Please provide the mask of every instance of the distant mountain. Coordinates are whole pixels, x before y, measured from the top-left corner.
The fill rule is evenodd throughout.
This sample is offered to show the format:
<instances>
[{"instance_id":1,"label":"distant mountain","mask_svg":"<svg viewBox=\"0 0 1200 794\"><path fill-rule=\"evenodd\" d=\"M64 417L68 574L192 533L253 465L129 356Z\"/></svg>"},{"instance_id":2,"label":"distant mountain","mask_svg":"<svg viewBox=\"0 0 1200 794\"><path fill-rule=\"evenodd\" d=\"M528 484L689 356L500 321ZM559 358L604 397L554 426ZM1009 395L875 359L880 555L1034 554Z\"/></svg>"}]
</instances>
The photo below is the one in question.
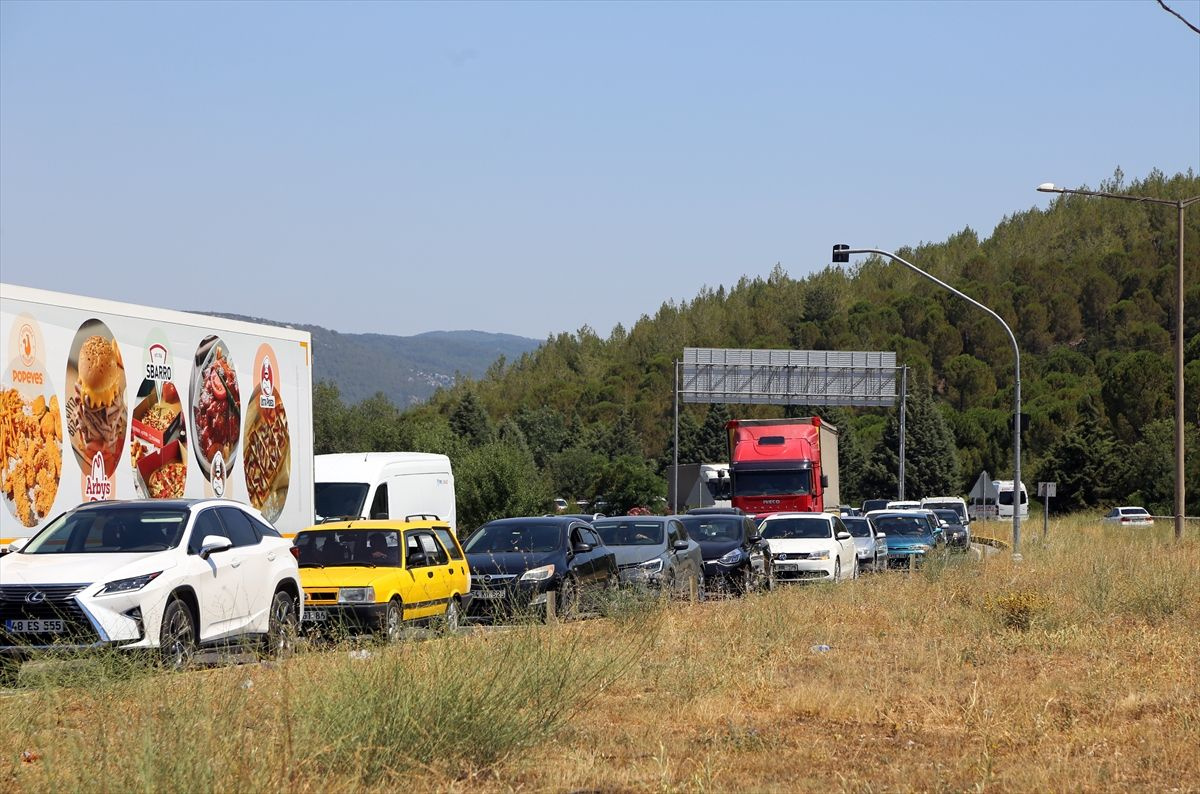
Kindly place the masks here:
<instances>
[{"instance_id":1,"label":"distant mountain","mask_svg":"<svg viewBox=\"0 0 1200 794\"><path fill-rule=\"evenodd\" d=\"M313 382L326 380L337 384L343 401L348 404L356 403L381 391L395 404L402 408L428 399L438 387L452 385L456 373L476 378L482 377L490 365L502 356L511 361L541 345L539 340L512 335L469 330L428 332L412 336L342 333L314 325L290 323L219 312L202 312L207 314L238 320L282 326L308 331L312 334L314 362Z\"/></svg>"}]
</instances>

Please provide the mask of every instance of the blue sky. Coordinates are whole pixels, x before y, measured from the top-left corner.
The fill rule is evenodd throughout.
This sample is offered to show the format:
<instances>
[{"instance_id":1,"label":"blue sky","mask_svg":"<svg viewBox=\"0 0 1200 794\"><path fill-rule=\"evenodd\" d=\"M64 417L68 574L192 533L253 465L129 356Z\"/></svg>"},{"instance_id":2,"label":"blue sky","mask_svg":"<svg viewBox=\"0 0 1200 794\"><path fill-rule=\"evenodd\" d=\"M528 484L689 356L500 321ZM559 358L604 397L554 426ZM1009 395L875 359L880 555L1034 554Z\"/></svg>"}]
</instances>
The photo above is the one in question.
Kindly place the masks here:
<instances>
[{"instance_id":1,"label":"blue sky","mask_svg":"<svg viewBox=\"0 0 1200 794\"><path fill-rule=\"evenodd\" d=\"M1200 38L1150 0L1102 2L582 3L28 3L0 2L0 276L6 282L160 306L235 312L356 332L412 333L467 328L540 337L589 325L603 335L673 300L782 265L797 278L825 265L833 242L892 248L941 239L969 225L986 237L1006 214L1049 203L1036 184L1095 185L1121 167L1129 178L1200 168ZM1200 0L1168 0L1169 5L1200 25Z\"/></svg>"}]
</instances>

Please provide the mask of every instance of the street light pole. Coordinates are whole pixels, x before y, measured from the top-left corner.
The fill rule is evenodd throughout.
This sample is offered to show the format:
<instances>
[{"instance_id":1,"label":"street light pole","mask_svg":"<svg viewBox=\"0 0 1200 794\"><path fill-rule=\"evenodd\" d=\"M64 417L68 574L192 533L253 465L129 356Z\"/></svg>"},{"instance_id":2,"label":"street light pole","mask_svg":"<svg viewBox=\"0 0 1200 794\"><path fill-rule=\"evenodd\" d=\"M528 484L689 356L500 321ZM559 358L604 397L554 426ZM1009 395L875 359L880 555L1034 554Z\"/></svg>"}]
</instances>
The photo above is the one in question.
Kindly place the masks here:
<instances>
[{"instance_id":1,"label":"street light pole","mask_svg":"<svg viewBox=\"0 0 1200 794\"><path fill-rule=\"evenodd\" d=\"M1050 183L1043 183L1036 188L1041 192L1115 199L1176 207L1178 215L1178 261L1176 279L1175 390L1175 490L1174 535L1177 542L1182 541L1185 510L1185 445L1184 396L1184 224L1186 207L1200 200L1200 196L1178 200L1163 199L1102 191L1062 188Z\"/></svg>"},{"instance_id":2,"label":"street light pole","mask_svg":"<svg viewBox=\"0 0 1200 794\"><path fill-rule=\"evenodd\" d=\"M1021 501L1021 401L1020 354L1016 338L1008 324L993 310L893 253L878 249L851 249L845 245L834 245L833 250L833 263L845 263L849 261L849 255L874 254L885 257L901 264L987 313L1002 325L1009 338L1014 354L1014 387L1015 391L1013 425L1013 454L1014 488L1012 534L1012 559L1019 562L1022 558L1020 551Z\"/></svg>"}]
</instances>

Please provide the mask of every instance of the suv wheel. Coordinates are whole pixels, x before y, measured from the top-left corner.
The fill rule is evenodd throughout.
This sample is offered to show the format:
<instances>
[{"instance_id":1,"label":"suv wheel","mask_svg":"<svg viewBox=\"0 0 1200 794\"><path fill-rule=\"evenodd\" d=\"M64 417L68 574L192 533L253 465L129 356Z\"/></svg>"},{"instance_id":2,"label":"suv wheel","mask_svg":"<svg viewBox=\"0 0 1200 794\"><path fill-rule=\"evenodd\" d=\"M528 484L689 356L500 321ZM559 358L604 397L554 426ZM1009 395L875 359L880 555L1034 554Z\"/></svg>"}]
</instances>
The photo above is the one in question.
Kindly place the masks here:
<instances>
[{"instance_id":1,"label":"suv wheel","mask_svg":"<svg viewBox=\"0 0 1200 794\"><path fill-rule=\"evenodd\" d=\"M293 653L296 645L297 625L295 605L292 596L285 591L279 590L274 595L270 609L266 647L267 655L278 660L289 658Z\"/></svg>"},{"instance_id":2,"label":"suv wheel","mask_svg":"<svg viewBox=\"0 0 1200 794\"><path fill-rule=\"evenodd\" d=\"M160 632L160 653L165 666L173 670L185 669L190 663L196 648L196 628L190 609L183 601L177 598L171 598L164 611L162 625Z\"/></svg>"}]
</instances>

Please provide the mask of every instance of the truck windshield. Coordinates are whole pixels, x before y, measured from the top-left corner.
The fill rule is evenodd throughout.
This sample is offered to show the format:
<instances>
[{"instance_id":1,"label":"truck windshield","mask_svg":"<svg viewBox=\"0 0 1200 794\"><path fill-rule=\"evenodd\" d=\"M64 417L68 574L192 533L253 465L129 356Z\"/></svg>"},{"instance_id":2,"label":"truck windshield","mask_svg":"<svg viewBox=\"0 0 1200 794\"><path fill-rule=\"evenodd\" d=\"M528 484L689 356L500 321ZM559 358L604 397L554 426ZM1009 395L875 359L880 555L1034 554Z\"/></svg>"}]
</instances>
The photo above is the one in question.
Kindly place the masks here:
<instances>
[{"instance_id":1,"label":"truck windshield","mask_svg":"<svg viewBox=\"0 0 1200 794\"><path fill-rule=\"evenodd\" d=\"M315 518L318 523L325 520L351 518L360 518L363 514L363 507L368 490L367 483L317 482L315 486Z\"/></svg>"},{"instance_id":2,"label":"truck windshield","mask_svg":"<svg viewBox=\"0 0 1200 794\"><path fill-rule=\"evenodd\" d=\"M733 491L737 497L752 497L786 495L808 495L811 490L811 470L760 470L738 471L735 476Z\"/></svg>"}]
</instances>

